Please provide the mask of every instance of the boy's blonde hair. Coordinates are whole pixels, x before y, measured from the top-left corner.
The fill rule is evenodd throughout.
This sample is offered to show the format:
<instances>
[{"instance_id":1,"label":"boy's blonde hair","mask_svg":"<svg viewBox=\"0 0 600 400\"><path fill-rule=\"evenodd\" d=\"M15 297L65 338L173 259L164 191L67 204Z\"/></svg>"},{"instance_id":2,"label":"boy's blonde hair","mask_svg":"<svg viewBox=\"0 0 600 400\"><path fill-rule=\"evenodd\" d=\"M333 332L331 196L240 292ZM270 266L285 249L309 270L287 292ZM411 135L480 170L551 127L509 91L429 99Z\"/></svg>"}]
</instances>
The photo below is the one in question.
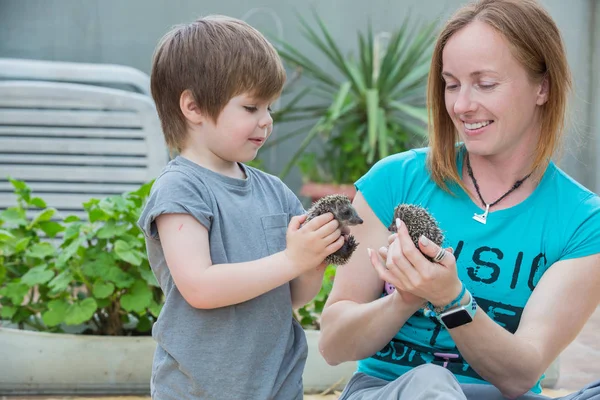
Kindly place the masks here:
<instances>
[{"instance_id":1,"label":"boy's blonde hair","mask_svg":"<svg viewBox=\"0 0 600 400\"><path fill-rule=\"evenodd\" d=\"M567 102L571 86L571 76L562 39L558 28L549 14L536 0L481 0L463 7L451 17L440 34L434 49L428 81L427 101L429 113L429 136L431 149L428 159L432 177L439 186L447 189L446 183L453 181L464 187L460 179L455 162L458 136L456 129L445 108L445 86L442 76L442 55L445 45L452 35L474 21L483 21L505 37L511 48L512 54L526 70L531 81L539 83L544 79L548 80L548 100L541 108L540 118L541 126L541 134L537 145L533 167L533 177L540 178L552 157L560 146L564 130Z\"/></svg>"},{"instance_id":2,"label":"boy's blonde hair","mask_svg":"<svg viewBox=\"0 0 600 400\"><path fill-rule=\"evenodd\" d=\"M190 90L199 109L215 123L222 110L231 98L240 94L247 93L259 100L265 101L276 98L281 93L286 77L285 70L275 49L260 32L241 20L219 15L214 15L201 18L190 24L176 26L161 39L154 54L151 73L151 92L156 105L166 142L170 149L181 151L187 137L186 120L180 109L180 96L185 90Z\"/></svg>"}]
</instances>

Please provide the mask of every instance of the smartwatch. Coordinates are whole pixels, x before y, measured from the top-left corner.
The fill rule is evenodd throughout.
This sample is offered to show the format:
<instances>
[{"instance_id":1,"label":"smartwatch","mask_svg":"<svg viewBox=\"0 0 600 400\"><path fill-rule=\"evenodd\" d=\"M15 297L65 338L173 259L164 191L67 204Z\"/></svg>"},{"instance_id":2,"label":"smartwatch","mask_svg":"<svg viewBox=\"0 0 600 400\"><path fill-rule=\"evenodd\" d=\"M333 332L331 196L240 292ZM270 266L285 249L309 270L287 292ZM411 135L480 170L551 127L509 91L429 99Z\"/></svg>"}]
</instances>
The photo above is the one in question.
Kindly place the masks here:
<instances>
[{"instance_id":1,"label":"smartwatch","mask_svg":"<svg viewBox=\"0 0 600 400\"><path fill-rule=\"evenodd\" d=\"M439 322L447 329L452 329L469 323L473 321L477 307L476 301L469 292L470 300L467 305L455 307L443 312L439 315L436 316Z\"/></svg>"}]
</instances>

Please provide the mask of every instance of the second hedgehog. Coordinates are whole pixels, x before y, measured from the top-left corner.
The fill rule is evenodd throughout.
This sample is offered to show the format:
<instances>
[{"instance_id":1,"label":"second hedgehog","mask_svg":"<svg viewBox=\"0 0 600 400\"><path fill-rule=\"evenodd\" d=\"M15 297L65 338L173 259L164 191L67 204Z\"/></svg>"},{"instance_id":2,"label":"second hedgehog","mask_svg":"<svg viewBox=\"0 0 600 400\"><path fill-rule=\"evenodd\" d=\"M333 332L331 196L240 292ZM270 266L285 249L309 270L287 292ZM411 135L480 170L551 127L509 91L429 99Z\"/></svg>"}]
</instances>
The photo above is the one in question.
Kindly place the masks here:
<instances>
[{"instance_id":1,"label":"second hedgehog","mask_svg":"<svg viewBox=\"0 0 600 400\"><path fill-rule=\"evenodd\" d=\"M396 226L395 221L398 217L406 226L412 241L419 250L418 240L420 236L423 235L439 246L442 246L444 239L444 234L438 226L437 222L428 212L425 208L411 204L399 204L394 211L393 221L388 230L392 232L396 232ZM431 257L427 257L431 262Z\"/></svg>"},{"instance_id":2,"label":"second hedgehog","mask_svg":"<svg viewBox=\"0 0 600 400\"><path fill-rule=\"evenodd\" d=\"M355 250L358 244L350 233L350 227L364 222L358 215L347 196L343 195L329 195L323 197L314 203L307 212L307 218L305 223L322 214L329 212L333 213L334 217L339 223L339 227L345 240L343 245L340 249L326 257L326 261L331 264L340 265L346 264Z\"/></svg>"}]
</instances>

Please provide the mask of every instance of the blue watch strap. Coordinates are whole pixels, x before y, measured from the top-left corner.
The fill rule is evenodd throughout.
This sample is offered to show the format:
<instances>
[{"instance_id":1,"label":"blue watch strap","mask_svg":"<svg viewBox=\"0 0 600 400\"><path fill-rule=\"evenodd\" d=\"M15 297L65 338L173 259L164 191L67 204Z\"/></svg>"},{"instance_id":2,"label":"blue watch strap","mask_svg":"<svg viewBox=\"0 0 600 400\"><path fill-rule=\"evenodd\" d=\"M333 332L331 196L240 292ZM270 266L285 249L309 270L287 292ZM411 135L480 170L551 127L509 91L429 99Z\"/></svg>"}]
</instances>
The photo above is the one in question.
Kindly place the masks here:
<instances>
[{"instance_id":1,"label":"blue watch strap","mask_svg":"<svg viewBox=\"0 0 600 400\"><path fill-rule=\"evenodd\" d=\"M446 313L450 313L454 311L459 308L464 309L470 316L472 321L476 315L477 305L476 301L470 292L467 289L467 293L469 294L469 301L466 305L462 306L457 306L449 309L445 311L440 314L435 315L436 319L440 322L441 325L447 328L444 322L443 323L443 318Z\"/></svg>"}]
</instances>

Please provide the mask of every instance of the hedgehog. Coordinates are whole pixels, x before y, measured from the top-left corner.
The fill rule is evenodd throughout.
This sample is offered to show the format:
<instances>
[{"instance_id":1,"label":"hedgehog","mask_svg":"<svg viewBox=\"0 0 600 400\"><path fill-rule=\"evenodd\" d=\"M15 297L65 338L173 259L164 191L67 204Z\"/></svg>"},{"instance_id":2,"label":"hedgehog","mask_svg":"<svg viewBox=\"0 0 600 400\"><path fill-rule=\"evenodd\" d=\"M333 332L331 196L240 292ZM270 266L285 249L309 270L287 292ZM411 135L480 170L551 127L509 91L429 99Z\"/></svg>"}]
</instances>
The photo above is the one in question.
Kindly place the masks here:
<instances>
[{"instance_id":1,"label":"hedgehog","mask_svg":"<svg viewBox=\"0 0 600 400\"><path fill-rule=\"evenodd\" d=\"M325 261L338 266L346 264L349 260L358 245L354 238L350 233L350 227L358 224L362 224L363 220L359 217L350 200L346 195L336 195L325 196L315 202L307 212L307 218L305 223L322 214L329 212L333 213L334 217L339 223L339 227L344 238L344 244L340 249L326 257Z\"/></svg>"},{"instance_id":2,"label":"hedgehog","mask_svg":"<svg viewBox=\"0 0 600 400\"><path fill-rule=\"evenodd\" d=\"M395 209L392 224L387 228L391 232L396 232L396 218L399 218L406 226L410 236L413 242L418 249L420 249L418 243L420 235L423 235L439 246L441 247L444 240L444 235L439 227L437 222L429 213L425 208L411 204L399 204ZM426 256L431 262L432 258Z\"/></svg>"}]
</instances>

